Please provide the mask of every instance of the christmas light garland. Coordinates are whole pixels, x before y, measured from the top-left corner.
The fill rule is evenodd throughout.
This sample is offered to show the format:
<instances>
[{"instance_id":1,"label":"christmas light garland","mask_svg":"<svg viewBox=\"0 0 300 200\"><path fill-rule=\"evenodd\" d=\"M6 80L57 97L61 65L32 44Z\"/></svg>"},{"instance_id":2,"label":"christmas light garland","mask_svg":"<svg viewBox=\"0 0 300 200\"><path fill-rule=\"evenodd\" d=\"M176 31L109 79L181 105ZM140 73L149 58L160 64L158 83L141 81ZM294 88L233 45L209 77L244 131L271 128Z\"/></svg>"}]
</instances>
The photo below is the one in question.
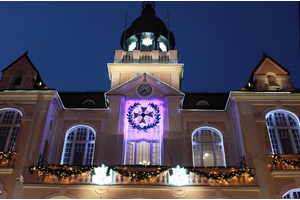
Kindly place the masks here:
<instances>
[{"instance_id":1,"label":"christmas light garland","mask_svg":"<svg viewBox=\"0 0 300 200\"><path fill-rule=\"evenodd\" d=\"M280 162L285 165L294 166L294 167L298 166L299 168L300 164L300 159L296 160L291 160L280 157L282 156L277 155L273 155L271 156L273 160L272 161L272 165L276 165L275 166Z\"/></svg>"},{"instance_id":2,"label":"christmas light garland","mask_svg":"<svg viewBox=\"0 0 300 200\"><path fill-rule=\"evenodd\" d=\"M37 170L40 171L40 175L43 175L44 172L47 175L52 175L54 179L54 175L55 176L59 178L63 178L74 177L83 173L91 172L91 175L95 175L94 167L89 166L81 167L77 168L73 170L64 168L56 169L51 166L44 166L46 165L40 166L33 165L29 167L28 168L28 172L33 175L33 171ZM71 168L73 167L69 167L67 168Z\"/></svg>"},{"instance_id":3,"label":"christmas light garland","mask_svg":"<svg viewBox=\"0 0 300 200\"><path fill-rule=\"evenodd\" d=\"M160 121L159 107L155 104L153 103L149 103L148 106L149 106L153 109L155 113L154 114L155 120L154 122L149 124L142 127L138 124L134 122L133 117L133 112L137 107L141 105L138 101L137 103L135 103L129 107L127 116L128 122L132 127L134 129L136 129L140 131L142 130L146 132L147 132L147 130L154 127L158 125Z\"/></svg>"},{"instance_id":4,"label":"christmas light garland","mask_svg":"<svg viewBox=\"0 0 300 200\"><path fill-rule=\"evenodd\" d=\"M13 159L17 154L17 152L13 151L0 151L0 159L3 159L4 157L8 160Z\"/></svg>"},{"instance_id":5,"label":"christmas light garland","mask_svg":"<svg viewBox=\"0 0 300 200\"><path fill-rule=\"evenodd\" d=\"M106 170L106 176L109 177L111 172L112 171L116 172L122 176L128 178L133 181L149 180L156 177L165 172L168 171L171 179L173 174L173 170L176 170L170 167L164 166L153 166L149 167L137 166L133 166L108 166ZM95 166L91 166L81 167L73 166L75 169L72 170L72 166L61 166L64 168L57 168L58 166L38 166L34 165L29 167L28 166L28 171L31 175L36 170L40 172L40 175L51 175L53 179L55 176L59 178L64 178L75 177L81 174L90 172L90 175L96 175ZM226 173L206 172L203 171L198 168L191 167L184 168L187 176L191 173L198 175L205 178L210 181L231 181L232 178L242 176L246 174L250 175L248 176L254 178L254 170L247 168L249 167L237 169ZM146 169L141 171L141 168ZM100 173L99 176L103 176ZM101 166L104 168L104 165Z\"/></svg>"},{"instance_id":6,"label":"christmas light garland","mask_svg":"<svg viewBox=\"0 0 300 200\"><path fill-rule=\"evenodd\" d=\"M162 166L157 167L157 169L155 170L145 170L147 171L132 170L132 171L121 169L121 167L124 168L124 166L110 166L107 168L106 175L109 176L110 174L110 170L114 171L125 177L128 177L129 179L138 181L141 180L149 180L149 179L157 177L159 175L164 172L169 171L170 176L172 176L173 172L173 171L170 167ZM130 167L132 167L131 165Z\"/></svg>"},{"instance_id":7,"label":"christmas light garland","mask_svg":"<svg viewBox=\"0 0 300 200\"><path fill-rule=\"evenodd\" d=\"M216 173L210 172L209 173L202 171L198 171L197 168L195 168L189 167L191 168L186 168L186 173L188 174L192 172L193 173L202 177L204 177L209 180L226 181L224 180L231 181L231 180L233 177L244 176L246 173L249 174L249 177L254 177L254 172L253 170L248 168L249 167L238 169L237 169L233 171L226 173L214 174Z\"/></svg>"}]
</instances>

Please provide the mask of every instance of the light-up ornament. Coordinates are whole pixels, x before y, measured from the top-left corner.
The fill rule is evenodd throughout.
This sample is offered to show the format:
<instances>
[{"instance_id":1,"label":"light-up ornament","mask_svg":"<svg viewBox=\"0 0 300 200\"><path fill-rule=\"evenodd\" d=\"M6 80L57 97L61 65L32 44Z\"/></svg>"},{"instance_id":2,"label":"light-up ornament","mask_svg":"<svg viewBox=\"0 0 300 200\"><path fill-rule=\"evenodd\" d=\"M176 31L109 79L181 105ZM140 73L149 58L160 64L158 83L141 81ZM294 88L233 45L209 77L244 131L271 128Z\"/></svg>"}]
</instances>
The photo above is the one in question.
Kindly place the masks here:
<instances>
[{"instance_id":1,"label":"light-up ornament","mask_svg":"<svg viewBox=\"0 0 300 200\"><path fill-rule=\"evenodd\" d=\"M167 50L166 46L163 42L159 42L159 48L164 52L168 51Z\"/></svg>"},{"instance_id":2,"label":"light-up ornament","mask_svg":"<svg viewBox=\"0 0 300 200\"><path fill-rule=\"evenodd\" d=\"M94 182L101 185L111 183L112 181L111 175L107 176L106 177L107 173L106 175L107 169L109 167L105 167L103 163L101 167L94 168L95 173L96 173L93 177L93 182ZM112 174L112 170L111 170L109 174Z\"/></svg>"},{"instance_id":3,"label":"light-up ornament","mask_svg":"<svg viewBox=\"0 0 300 200\"><path fill-rule=\"evenodd\" d=\"M132 42L129 46L128 51L133 51L136 47L136 42Z\"/></svg>"},{"instance_id":4,"label":"light-up ornament","mask_svg":"<svg viewBox=\"0 0 300 200\"><path fill-rule=\"evenodd\" d=\"M186 173L186 169L182 168L181 169L179 165L178 164L176 168L172 168L173 172L173 174L174 175L170 176L170 183L175 185L179 186L183 185L188 184L188 175Z\"/></svg>"},{"instance_id":5,"label":"light-up ornament","mask_svg":"<svg viewBox=\"0 0 300 200\"><path fill-rule=\"evenodd\" d=\"M130 106L128 110L127 119L128 117L128 123L133 127L131 128L136 129L140 131L142 130L146 132L147 132L147 130L156 126L160 123L160 116L159 109L158 105L151 103L150 103L146 106L145 107L140 104L142 103L137 102Z\"/></svg>"},{"instance_id":6,"label":"light-up ornament","mask_svg":"<svg viewBox=\"0 0 300 200\"><path fill-rule=\"evenodd\" d=\"M152 39L148 38L144 38L143 40L142 38L142 43L144 46L148 46L152 45L153 41Z\"/></svg>"}]
</instances>

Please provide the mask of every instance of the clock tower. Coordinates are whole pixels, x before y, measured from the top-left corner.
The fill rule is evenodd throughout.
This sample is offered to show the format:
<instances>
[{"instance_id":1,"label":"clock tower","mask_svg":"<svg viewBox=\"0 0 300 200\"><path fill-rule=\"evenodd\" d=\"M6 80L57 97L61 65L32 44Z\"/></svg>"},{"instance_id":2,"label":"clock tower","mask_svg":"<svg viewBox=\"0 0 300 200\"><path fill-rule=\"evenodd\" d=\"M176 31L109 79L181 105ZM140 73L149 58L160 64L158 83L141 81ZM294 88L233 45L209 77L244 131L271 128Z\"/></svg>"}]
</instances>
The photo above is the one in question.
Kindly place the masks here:
<instances>
[{"instance_id":1,"label":"clock tower","mask_svg":"<svg viewBox=\"0 0 300 200\"><path fill-rule=\"evenodd\" d=\"M142 2L142 15L132 22L130 27L122 33L120 42L122 50L115 50L114 63L108 63L108 69L111 82L111 90L105 93L111 115L108 115L106 136L106 141L110 144L111 148L105 150L105 163L129 165L156 165L171 164L171 157L175 157L180 162L181 147L175 148L179 152L169 150L172 146L181 141L181 119L179 114L184 94L180 92L181 82L183 74L183 64L178 64L178 51L174 50L175 44L174 34L168 29L162 20L155 16L155 2ZM112 156L106 156L112 153L113 149L117 149L116 156L116 160L112 160ZM114 122L119 121L118 126ZM117 145L114 141L118 141Z\"/></svg>"},{"instance_id":2,"label":"clock tower","mask_svg":"<svg viewBox=\"0 0 300 200\"><path fill-rule=\"evenodd\" d=\"M155 2L142 2L142 15L135 20L133 22L129 28L123 32L120 42L122 50L115 50L114 63L108 63L109 76L111 83L111 89L112 89L141 74L146 72L154 77L176 89L180 90L183 73L183 64L178 64L178 51L174 50L175 44L175 39L173 34L166 26L162 20L155 16Z\"/></svg>"}]
</instances>

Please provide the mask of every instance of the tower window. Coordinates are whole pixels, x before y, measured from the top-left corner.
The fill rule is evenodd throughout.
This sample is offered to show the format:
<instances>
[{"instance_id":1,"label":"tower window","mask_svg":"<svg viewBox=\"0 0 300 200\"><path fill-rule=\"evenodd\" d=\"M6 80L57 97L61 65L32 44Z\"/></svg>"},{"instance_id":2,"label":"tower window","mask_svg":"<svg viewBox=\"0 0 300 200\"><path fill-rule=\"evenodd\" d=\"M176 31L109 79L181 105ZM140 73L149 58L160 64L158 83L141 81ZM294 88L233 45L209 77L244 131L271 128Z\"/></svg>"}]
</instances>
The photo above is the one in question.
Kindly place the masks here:
<instances>
[{"instance_id":1,"label":"tower window","mask_svg":"<svg viewBox=\"0 0 300 200\"><path fill-rule=\"evenodd\" d=\"M281 110L277 110L277 111L270 112L266 117L266 121L269 134L269 136L272 148L274 154L299 154L300 152L300 140L299 125L299 121L297 117L293 114L289 112Z\"/></svg>"}]
</instances>

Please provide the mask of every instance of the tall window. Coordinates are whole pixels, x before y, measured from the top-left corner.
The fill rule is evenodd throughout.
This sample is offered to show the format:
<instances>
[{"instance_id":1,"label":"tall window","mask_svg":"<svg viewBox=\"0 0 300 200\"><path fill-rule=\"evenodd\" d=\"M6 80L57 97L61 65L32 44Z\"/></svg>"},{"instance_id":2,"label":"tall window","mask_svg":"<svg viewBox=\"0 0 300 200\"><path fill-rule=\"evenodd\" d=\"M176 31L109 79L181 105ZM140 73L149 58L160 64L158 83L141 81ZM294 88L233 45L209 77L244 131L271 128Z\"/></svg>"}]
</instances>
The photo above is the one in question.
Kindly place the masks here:
<instances>
[{"instance_id":1,"label":"tall window","mask_svg":"<svg viewBox=\"0 0 300 200\"><path fill-rule=\"evenodd\" d=\"M272 148L274 154L299 154L300 152L300 142L299 125L299 121L297 117L293 114L289 112L282 110L277 110L269 113L266 116L267 125L271 144Z\"/></svg>"},{"instance_id":2,"label":"tall window","mask_svg":"<svg viewBox=\"0 0 300 200\"><path fill-rule=\"evenodd\" d=\"M4 109L0 111L0 151L13 151L15 146L15 143L17 135L20 125L22 114L18 111L14 109Z\"/></svg>"},{"instance_id":3,"label":"tall window","mask_svg":"<svg viewBox=\"0 0 300 200\"><path fill-rule=\"evenodd\" d=\"M63 154L61 164L64 165L92 165L93 161L93 157L95 140L95 131L90 127L82 125L78 126L76 126L72 128L67 132L65 142Z\"/></svg>"},{"instance_id":4,"label":"tall window","mask_svg":"<svg viewBox=\"0 0 300 200\"><path fill-rule=\"evenodd\" d=\"M300 199L300 189L293 189L284 194L282 198L285 199Z\"/></svg>"},{"instance_id":5,"label":"tall window","mask_svg":"<svg viewBox=\"0 0 300 200\"><path fill-rule=\"evenodd\" d=\"M223 145L223 141L221 133L218 130L211 127L203 127L196 129L192 134L192 144L193 158L193 162L195 167L206 166L204 167L211 166L225 166L225 159Z\"/></svg>"},{"instance_id":6,"label":"tall window","mask_svg":"<svg viewBox=\"0 0 300 200\"><path fill-rule=\"evenodd\" d=\"M162 118L163 118L160 105L160 102L148 101L144 101L138 102L128 101L126 107L127 113L124 120L125 124L124 133L125 131L124 140L125 149L124 156L124 164L129 165L141 164L152 165L161 165L161 155L162 127ZM142 130L137 128L138 126L145 129Z\"/></svg>"}]
</instances>

